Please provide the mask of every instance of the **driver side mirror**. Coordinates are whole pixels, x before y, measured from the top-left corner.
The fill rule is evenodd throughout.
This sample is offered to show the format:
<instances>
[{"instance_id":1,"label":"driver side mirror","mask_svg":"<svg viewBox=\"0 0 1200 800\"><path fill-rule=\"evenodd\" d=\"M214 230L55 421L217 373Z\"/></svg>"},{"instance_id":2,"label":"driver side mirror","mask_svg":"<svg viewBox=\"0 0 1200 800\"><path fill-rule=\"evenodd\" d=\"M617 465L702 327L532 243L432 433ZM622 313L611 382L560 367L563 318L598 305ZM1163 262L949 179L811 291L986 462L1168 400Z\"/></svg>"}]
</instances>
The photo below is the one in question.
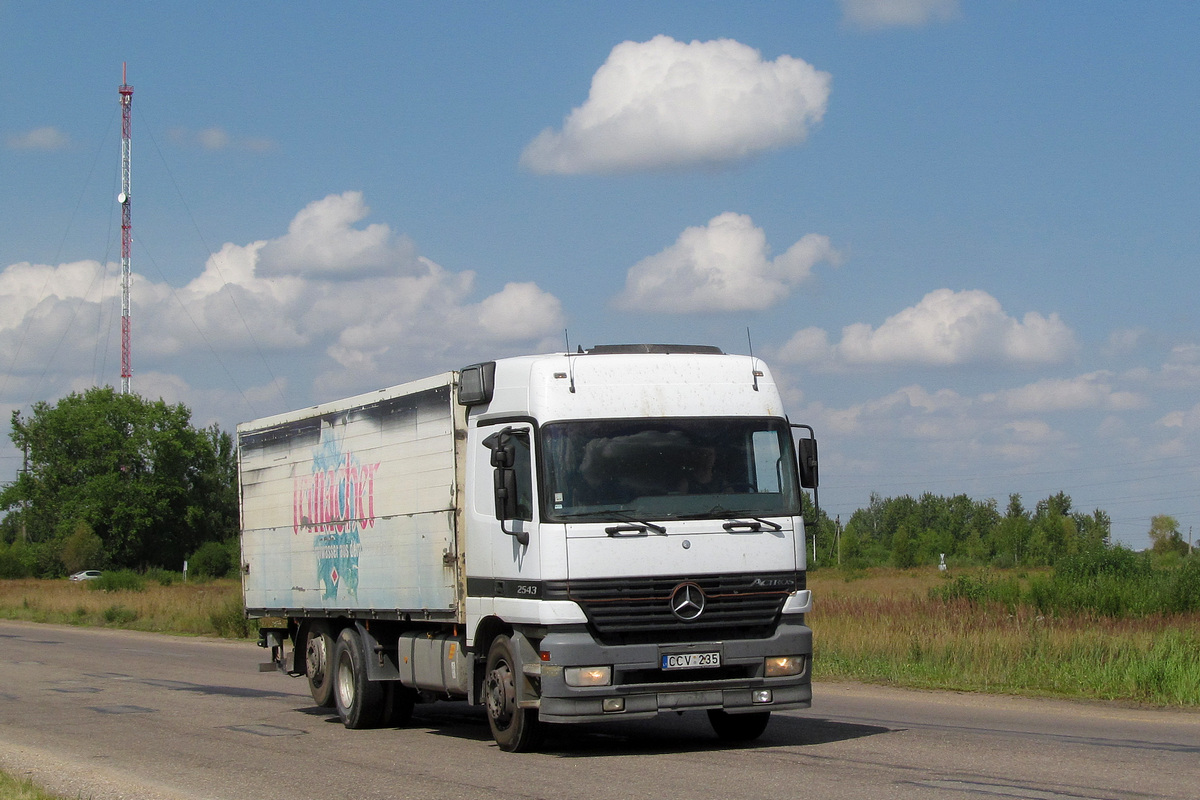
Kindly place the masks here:
<instances>
[{"instance_id":1,"label":"driver side mirror","mask_svg":"<svg viewBox=\"0 0 1200 800\"><path fill-rule=\"evenodd\" d=\"M819 479L817 444L814 431L811 426L799 424L792 424L791 428L806 429L809 437L796 439L798 468L800 482L802 489L813 489L813 505L815 514L812 523L819 523L820 511L817 490ZM802 515L806 523L810 522L802 509Z\"/></svg>"},{"instance_id":2,"label":"driver side mirror","mask_svg":"<svg viewBox=\"0 0 1200 800\"><path fill-rule=\"evenodd\" d=\"M798 463L800 480L802 488L811 489L817 488L819 482L817 444L815 438L804 438L797 441Z\"/></svg>"}]
</instances>

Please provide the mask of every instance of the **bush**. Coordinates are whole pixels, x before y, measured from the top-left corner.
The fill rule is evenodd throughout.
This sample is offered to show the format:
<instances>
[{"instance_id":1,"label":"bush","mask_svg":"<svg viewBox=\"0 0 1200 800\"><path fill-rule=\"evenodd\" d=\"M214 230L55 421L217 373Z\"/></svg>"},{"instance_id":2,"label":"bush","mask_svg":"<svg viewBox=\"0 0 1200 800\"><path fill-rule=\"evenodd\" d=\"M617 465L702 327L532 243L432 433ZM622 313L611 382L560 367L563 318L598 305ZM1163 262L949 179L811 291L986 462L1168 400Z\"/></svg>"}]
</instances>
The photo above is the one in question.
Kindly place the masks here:
<instances>
[{"instance_id":1,"label":"bush","mask_svg":"<svg viewBox=\"0 0 1200 800\"><path fill-rule=\"evenodd\" d=\"M16 579L29 577L32 573L32 558L27 548L19 544L6 545L0 541L0 579Z\"/></svg>"},{"instance_id":2,"label":"bush","mask_svg":"<svg viewBox=\"0 0 1200 800\"><path fill-rule=\"evenodd\" d=\"M1183 562L1182 566L1174 570L1169 584L1165 587L1163 605L1166 612L1180 614L1200 610L1200 558L1193 556Z\"/></svg>"},{"instance_id":3,"label":"bush","mask_svg":"<svg viewBox=\"0 0 1200 800\"><path fill-rule=\"evenodd\" d=\"M230 555L230 550L227 544L216 542L207 542L194 552L189 561L189 568L194 575L200 578L219 578L228 575L232 570L234 563Z\"/></svg>"},{"instance_id":4,"label":"bush","mask_svg":"<svg viewBox=\"0 0 1200 800\"><path fill-rule=\"evenodd\" d=\"M1021 595L1019 584L1015 578L1000 579L985 573L977 577L966 575L957 576L941 587L934 587L929 590L930 599L948 602L959 599L965 600L973 604L1000 603L1011 609L1019 603Z\"/></svg>"},{"instance_id":5,"label":"bush","mask_svg":"<svg viewBox=\"0 0 1200 800\"><path fill-rule=\"evenodd\" d=\"M230 599L220 608L210 613L210 621L217 635L224 638L248 638L250 634L250 624L246 617L240 595Z\"/></svg>"},{"instance_id":6,"label":"bush","mask_svg":"<svg viewBox=\"0 0 1200 800\"><path fill-rule=\"evenodd\" d=\"M1200 609L1200 559L1168 560L1152 558L1148 553L1137 553L1118 547L1063 557L1056 563L1052 577L1032 580L1024 600L1044 613L1063 612L1089 612L1112 617L1140 617L1158 613L1178 614Z\"/></svg>"},{"instance_id":7,"label":"bush","mask_svg":"<svg viewBox=\"0 0 1200 800\"><path fill-rule=\"evenodd\" d=\"M154 581L163 586L170 586L180 579L180 574L167 570L159 568L154 568L147 571L145 576L147 580Z\"/></svg>"}]
</instances>

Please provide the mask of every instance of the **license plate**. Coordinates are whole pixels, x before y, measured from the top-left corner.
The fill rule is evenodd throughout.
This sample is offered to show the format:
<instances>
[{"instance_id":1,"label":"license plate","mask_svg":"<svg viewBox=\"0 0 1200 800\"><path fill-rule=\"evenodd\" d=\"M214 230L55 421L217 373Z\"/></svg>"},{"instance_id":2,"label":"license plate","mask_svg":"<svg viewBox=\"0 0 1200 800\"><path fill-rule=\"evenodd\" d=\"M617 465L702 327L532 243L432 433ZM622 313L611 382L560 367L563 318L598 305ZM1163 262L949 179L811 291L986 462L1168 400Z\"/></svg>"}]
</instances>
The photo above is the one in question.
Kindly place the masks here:
<instances>
[{"instance_id":1,"label":"license plate","mask_svg":"<svg viewBox=\"0 0 1200 800\"><path fill-rule=\"evenodd\" d=\"M663 654L661 658L661 666L663 670L721 667L721 652L704 652L702 653L685 653Z\"/></svg>"}]
</instances>

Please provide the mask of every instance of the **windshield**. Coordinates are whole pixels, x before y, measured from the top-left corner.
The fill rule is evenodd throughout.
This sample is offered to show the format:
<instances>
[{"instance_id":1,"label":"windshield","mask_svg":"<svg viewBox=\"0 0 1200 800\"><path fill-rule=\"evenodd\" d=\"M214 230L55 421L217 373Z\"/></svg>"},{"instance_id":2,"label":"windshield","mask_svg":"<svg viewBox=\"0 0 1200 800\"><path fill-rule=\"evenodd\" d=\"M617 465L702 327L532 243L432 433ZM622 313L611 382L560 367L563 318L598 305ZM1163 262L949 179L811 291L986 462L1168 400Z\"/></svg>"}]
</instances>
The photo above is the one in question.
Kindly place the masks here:
<instances>
[{"instance_id":1,"label":"windshield","mask_svg":"<svg viewBox=\"0 0 1200 800\"><path fill-rule=\"evenodd\" d=\"M765 418L680 418L666 419L594 420L545 424L542 430L547 519L557 521L589 521L786 516L799 515L799 496L790 430L784 420Z\"/></svg>"}]
</instances>

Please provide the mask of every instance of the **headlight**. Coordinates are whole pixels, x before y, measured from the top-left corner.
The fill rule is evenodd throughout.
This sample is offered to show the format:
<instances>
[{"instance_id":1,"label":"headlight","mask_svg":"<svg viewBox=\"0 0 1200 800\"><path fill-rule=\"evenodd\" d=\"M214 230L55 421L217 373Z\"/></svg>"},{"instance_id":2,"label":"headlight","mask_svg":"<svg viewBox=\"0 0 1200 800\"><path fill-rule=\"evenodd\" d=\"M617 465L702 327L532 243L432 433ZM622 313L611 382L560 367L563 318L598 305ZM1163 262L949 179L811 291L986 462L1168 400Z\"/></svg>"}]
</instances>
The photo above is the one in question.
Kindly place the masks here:
<instances>
[{"instance_id":1,"label":"headlight","mask_svg":"<svg viewBox=\"0 0 1200 800\"><path fill-rule=\"evenodd\" d=\"M765 669L764 673L766 677L781 677L797 675L803 672L806 662L806 656L780 656L765 658Z\"/></svg>"},{"instance_id":2,"label":"headlight","mask_svg":"<svg viewBox=\"0 0 1200 800\"><path fill-rule=\"evenodd\" d=\"M573 687L606 686L611 684L612 672L611 666L598 666L594 667L568 667L564 669L564 677L566 684Z\"/></svg>"}]
</instances>

